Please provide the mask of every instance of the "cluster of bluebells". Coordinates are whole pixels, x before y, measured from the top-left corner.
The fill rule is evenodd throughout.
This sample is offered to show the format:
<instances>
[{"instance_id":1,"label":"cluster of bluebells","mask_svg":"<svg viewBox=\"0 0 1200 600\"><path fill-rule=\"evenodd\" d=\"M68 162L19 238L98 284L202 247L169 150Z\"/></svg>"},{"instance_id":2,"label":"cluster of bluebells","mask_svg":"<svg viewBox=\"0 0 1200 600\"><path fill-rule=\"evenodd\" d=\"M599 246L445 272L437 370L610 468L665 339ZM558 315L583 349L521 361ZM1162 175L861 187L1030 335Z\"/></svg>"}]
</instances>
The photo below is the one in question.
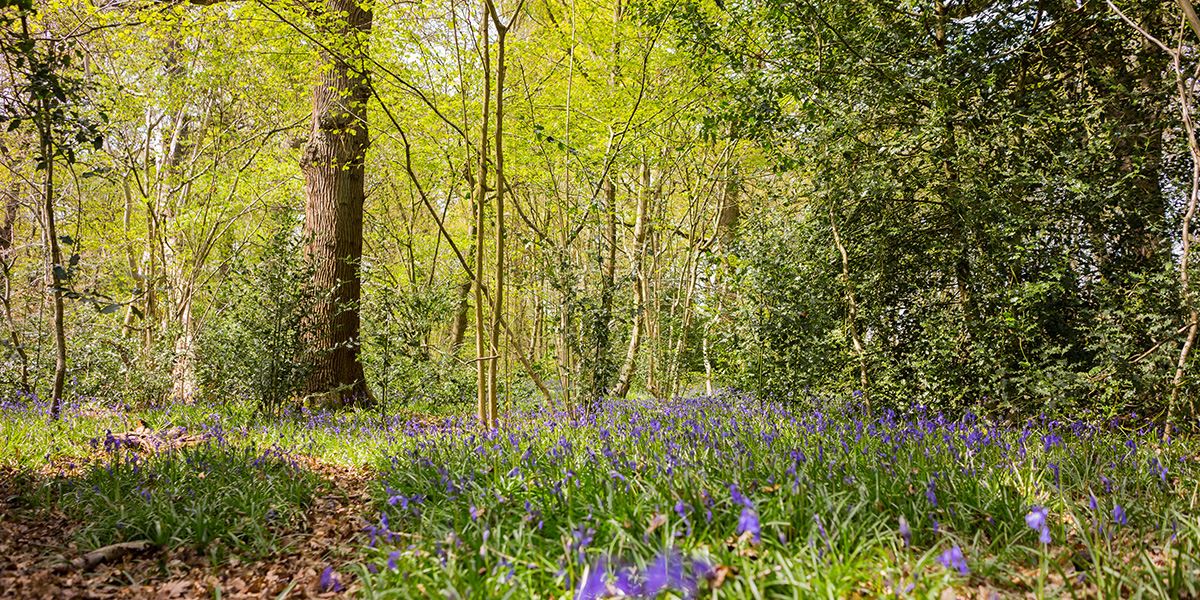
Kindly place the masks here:
<instances>
[{"instance_id":1,"label":"cluster of bluebells","mask_svg":"<svg viewBox=\"0 0 1200 600\"><path fill-rule=\"evenodd\" d=\"M993 517L995 493L1019 515L1027 509L1026 523L1046 545L1052 541L1046 501L1085 502L1091 493L1110 498L1112 523L1127 526L1130 501L1154 502L1170 493L1178 479L1194 476L1195 467L1162 443L1152 427L1125 431L1113 427L1040 418L1010 425L969 414L956 418L920 410L904 416L888 410L869 418L857 409L809 410L732 393L712 396L654 401L609 401L590 413L538 410L512 415L500 429L483 431L468 417L428 423L394 422L382 427L395 443L381 467L381 508L389 518L367 528L383 562L392 530L452 532L455 537L427 536L437 547L404 547L405 556L476 561L475 572L491 573L496 581L513 582L523 573L543 584L577 590L603 583L607 590L637 570L617 557L637 554L644 566L682 547L738 555L747 547L808 548L818 560L834 560L850 544L847 522L896 528L903 548L943 547L938 561L953 573L969 576L968 554L950 541L970 537L981 527L993 536L1014 531L1013 521ZM1086 480L1075 467L1076 451L1099 463ZM858 499L858 505L830 501L846 497ZM543 540L562 540L535 550ZM1142 450L1154 444L1161 452Z\"/></svg>"},{"instance_id":2,"label":"cluster of bluebells","mask_svg":"<svg viewBox=\"0 0 1200 600\"><path fill-rule=\"evenodd\" d=\"M617 595L634 598L657 598L663 592L670 591L685 598L695 597L702 583L713 577L714 568L703 559L686 560L678 550L670 547L643 567L621 561L614 561L607 557L600 557L589 566L576 591L575 598L579 600L593 600Z\"/></svg>"},{"instance_id":3,"label":"cluster of bluebells","mask_svg":"<svg viewBox=\"0 0 1200 600\"><path fill-rule=\"evenodd\" d=\"M1038 539L1041 544L1046 545L1050 544L1052 541L1048 520L1048 512L1043 506L1033 506L1025 517L1025 522L1028 527L1038 532Z\"/></svg>"}]
</instances>

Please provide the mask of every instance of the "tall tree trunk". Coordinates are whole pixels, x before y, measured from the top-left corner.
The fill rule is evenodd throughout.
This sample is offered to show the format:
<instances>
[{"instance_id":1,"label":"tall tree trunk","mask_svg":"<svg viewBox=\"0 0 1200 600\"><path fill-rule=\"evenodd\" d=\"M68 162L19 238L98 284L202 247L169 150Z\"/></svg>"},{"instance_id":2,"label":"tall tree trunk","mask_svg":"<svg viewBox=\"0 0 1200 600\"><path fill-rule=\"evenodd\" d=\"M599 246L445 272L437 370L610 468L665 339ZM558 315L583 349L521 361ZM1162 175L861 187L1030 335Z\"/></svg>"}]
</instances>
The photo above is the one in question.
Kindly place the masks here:
<instances>
[{"instance_id":1,"label":"tall tree trunk","mask_svg":"<svg viewBox=\"0 0 1200 600\"><path fill-rule=\"evenodd\" d=\"M368 5L357 0L327 0L317 16L327 18L332 27L328 38L335 49L322 51L318 80L313 89L312 129L300 163L305 181L306 206L304 228L314 287L323 293L312 309L308 345L315 361L306 387L309 394L322 397L324 404L371 404L360 358L360 318L362 238L365 191L365 156L369 144L366 107L370 92L370 77L365 68L366 40L372 28L372 15Z\"/></svg>"},{"instance_id":2,"label":"tall tree trunk","mask_svg":"<svg viewBox=\"0 0 1200 600\"><path fill-rule=\"evenodd\" d=\"M848 255L846 248L843 243L832 206L828 209L833 240L841 260L841 276L844 287L847 306L847 322L853 350L858 360L859 365L860 389L867 414L871 414L867 363L865 351L859 332L858 317L858 305L854 287L850 274Z\"/></svg>"},{"instance_id":3,"label":"tall tree trunk","mask_svg":"<svg viewBox=\"0 0 1200 600\"><path fill-rule=\"evenodd\" d=\"M496 86L495 164L496 178L495 200L496 204L494 242L495 240L495 290L493 296L490 349L492 354L488 364L488 421L492 427L498 426L498 372L499 368L501 320L504 308L505 264L505 213L504 198L505 190L503 140L504 98L506 46L507 26L500 21L491 0L485 0L491 10L498 34L497 45Z\"/></svg>"},{"instance_id":4,"label":"tall tree trunk","mask_svg":"<svg viewBox=\"0 0 1200 600\"><path fill-rule=\"evenodd\" d=\"M1171 391L1166 410L1165 439L1171 438L1179 401L1186 383L1186 369L1200 329L1200 314L1191 285L1190 274L1192 227L1200 200L1200 141L1193 112L1197 96L1197 84L1195 73L1200 70L1200 65L1190 64L1186 69L1183 62L1186 48L1195 43L1196 38L1185 39L1182 33L1177 39L1178 45L1172 48L1153 36L1109 1L1108 5L1126 24L1139 33L1144 41L1162 50L1170 59L1175 82L1179 113L1186 135L1190 157L1192 161L1191 187L1181 225L1181 248L1178 266L1178 275L1183 307L1187 314L1184 328L1187 334L1180 350L1171 384ZM1177 0L1184 20L1196 36L1200 38L1200 21L1191 0Z\"/></svg>"},{"instance_id":5,"label":"tall tree trunk","mask_svg":"<svg viewBox=\"0 0 1200 600\"><path fill-rule=\"evenodd\" d=\"M179 332L176 338L174 348L174 361L172 371L172 397L184 403L192 403L196 398L198 385L195 367L195 322L193 316L193 294L189 288L181 291L181 295L177 301L176 317L178 321Z\"/></svg>"},{"instance_id":6,"label":"tall tree trunk","mask_svg":"<svg viewBox=\"0 0 1200 600\"><path fill-rule=\"evenodd\" d=\"M195 369L194 324L191 305L193 298L185 262L188 258L180 253L184 242L177 216L187 205L191 184L181 182L180 172L193 120L188 112L187 102L179 102L175 114L168 117L170 135L166 137L158 172L160 229L167 241L162 244L163 268L170 307L164 314L162 330L175 334L171 372L172 399L188 404L195 399L197 384ZM179 61L180 43L173 38L169 43L166 68L168 85L173 88L178 85L184 71Z\"/></svg>"},{"instance_id":7,"label":"tall tree trunk","mask_svg":"<svg viewBox=\"0 0 1200 600\"><path fill-rule=\"evenodd\" d=\"M122 324L122 335L127 338L132 337L134 329L134 321L137 315L137 310L134 303L137 299L138 291L144 291L146 283L144 274L139 267L138 258L135 253L135 246L128 242L131 237L131 227L134 207L132 193L127 177L123 181L124 205L122 223L126 241L126 262L130 278L134 283L135 290L127 305Z\"/></svg>"},{"instance_id":8,"label":"tall tree trunk","mask_svg":"<svg viewBox=\"0 0 1200 600\"><path fill-rule=\"evenodd\" d=\"M633 261L634 281L633 286L634 298L630 337L624 361L618 375L618 380L613 392L615 396L624 398L628 394L636 367L636 363L645 321L645 305L646 275L644 267L644 256L646 251L648 207L651 191L650 186L651 180L648 162L644 158L641 167L641 188L639 192L634 229L634 250Z\"/></svg>"},{"instance_id":9,"label":"tall tree trunk","mask_svg":"<svg viewBox=\"0 0 1200 600\"><path fill-rule=\"evenodd\" d=\"M685 357L694 310L694 296L697 285L698 267L701 250L695 239L695 230L689 238L688 256L685 262L684 271L686 278L686 289L683 302L682 313L678 335L668 363L665 397L672 398L679 392Z\"/></svg>"},{"instance_id":10,"label":"tall tree trunk","mask_svg":"<svg viewBox=\"0 0 1200 600\"><path fill-rule=\"evenodd\" d=\"M490 114L491 81L489 39L489 25L490 13L488 5L489 0L484 0L480 29L484 74L483 103L481 113L480 146L478 169L475 192L475 219L477 238L475 249L474 297L477 392L477 416L481 425L487 426L490 422L488 387L487 383L488 371L487 367L486 326L484 315L484 296L483 292L484 260L483 242L484 236L484 206L487 188L488 136L488 125Z\"/></svg>"},{"instance_id":11,"label":"tall tree trunk","mask_svg":"<svg viewBox=\"0 0 1200 600\"><path fill-rule=\"evenodd\" d=\"M64 269L55 218L54 205L55 192L54 185L54 155L53 140L54 130L52 124L46 123L41 126L41 138L40 148L44 171L42 196L43 238L46 248L46 284L52 297L53 311L53 331L55 340L56 362L51 394L51 420L60 419L67 363L64 317L63 287L66 283L63 278ZM41 103L41 113L48 115L50 111L44 99Z\"/></svg>"},{"instance_id":12,"label":"tall tree trunk","mask_svg":"<svg viewBox=\"0 0 1200 600\"><path fill-rule=\"evenodd\" d=\"M1167 408L1165 436L1170 439L1176 410L1185 382L1186 368L1200 328L1200 314L1191 285L1189 270L1191 261L1192 225L1200 198L1200 144L1192 111L1196 98L1196 80L1185 73L1182 61L1184 50L1182 44L1172 54L1181 119L1184 125L1193 166L1191 181L1191 188L1181 226L1181 249L1179 261L1179 278L1181 294L1187 313L1187 336L1181 348L1172 382L1171 393ZM1180 0L1179 4L1200 37L1200 26L1197 22L1195 12L1189 0Z\"/></svg>"}]
</instances>

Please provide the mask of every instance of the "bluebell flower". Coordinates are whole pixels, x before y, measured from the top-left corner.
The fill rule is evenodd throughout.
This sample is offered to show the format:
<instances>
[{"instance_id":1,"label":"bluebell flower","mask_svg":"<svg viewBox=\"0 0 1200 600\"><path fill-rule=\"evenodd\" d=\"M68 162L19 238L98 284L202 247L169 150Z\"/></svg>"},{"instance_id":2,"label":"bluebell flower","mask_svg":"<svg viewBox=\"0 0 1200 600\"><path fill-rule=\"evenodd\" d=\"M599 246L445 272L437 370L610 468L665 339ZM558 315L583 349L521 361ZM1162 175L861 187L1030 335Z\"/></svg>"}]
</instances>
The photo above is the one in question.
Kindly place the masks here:
<instances>
[{"instance_id":1,"label":"bluebell flower","mask_svg":"<svg viewBox=\"0 0 1200 600\"><path fill-rule=\"evenodd\" d=\"M1126 513L1122 506L1118 504L1113 507L1112 514L1114 522L1118 525L1123 526L1127 525L1128 521Z\"/></svg>"},{"instance_id":2,"label":"bluebell flower","mask_svg":"<svg viewBox=\"0 0 1200 600\"><path fill-rule=\"evenodd\" d=\"M748 507L744 507L741 512L738 523L737 534L741 535L746 532L750 533L755 543L761 542L761 531L760 522L758 516L754 510Z\"/></svg>"},{"instance_id":3,"label":"bluebell flower","mask_svg":"<svg viewBox=\"0 0 1200 600\"><path fill-rule=\"evenodd\" d=\"M955 545L945 551L938 557L938 562L946 568L952 568L958 571L961 575L966 575L970 573L965 557L959 545Z\"/></svg>"},{"instance_id":4,"label":"bluebell flower","mask_svg":"<svg viewBox=\"0 0 1200 600\"><path fill-rule=\"evenodd\" d=\"M662 591L668 589L674 589L685 592L690 586L694 586L694 582L689 583L684 577L682 558L677 551L672 550L656 558L654 562L648 567L643 592L646 597L654 598Z\"/></svg>"},{"instance_id":5,"label":"bluebell flower","mask_svg":"<svg viewBox=\"0 0 1200 600\"><path fill-rule=\"evenodd\" d=\"M580 587L576 596L576 600L589 600L601 598L607 595L607 587L605 583L605 579L607 572L607 563L602 557L598 562L589 569L587 575L581 582Z\"/></svg>"},{"instance_id":6,"label":"bluebell flower","mask_svg":"<svg viewBox=\"0 0 1200 600\"><path fill-rule=\"evenodd\" d=\"M1025 517L1025 522L1028 527L1039 532L1039 542L1045 545L1050 544L1052 540L1048 525L1048 511L1043 507L1035 505Z\"/></svg>"},{"instance_id":7,"label":"bluebell flower","mask_svg":"<svg viewBox=\"0 0 1200 600\"><path fill-rule=\"evenodd\" d=\"M323 571L320 576L318 588L320 592L342 592L344 588L337 573L333 570L332 566L327 566Z\"/></svg>"},{"instance_id":8,"label":"bluebell flower","mask_svg":"<svg viewBox=\"0 0 1200 600\"><path fill-rule=\"evenodd\" d=\"M1040 529L1046 526L1047 522L1047 512L1045 508L1037 505L1031 507L1030 511L1025 517L1025 523L1032 529Z\"/></svg>"}]
</instances>

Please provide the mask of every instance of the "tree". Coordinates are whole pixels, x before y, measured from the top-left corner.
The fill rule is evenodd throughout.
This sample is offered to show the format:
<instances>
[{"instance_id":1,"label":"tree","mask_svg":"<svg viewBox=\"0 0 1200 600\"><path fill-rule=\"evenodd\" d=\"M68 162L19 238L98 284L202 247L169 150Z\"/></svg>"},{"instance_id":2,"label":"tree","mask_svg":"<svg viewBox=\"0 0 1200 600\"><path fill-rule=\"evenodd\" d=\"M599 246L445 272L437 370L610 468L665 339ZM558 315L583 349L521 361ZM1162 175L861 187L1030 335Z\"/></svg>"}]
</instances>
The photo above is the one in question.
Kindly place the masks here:
<instances>
[{"instance_id":1,"label":"tree","mask_svg":"<svg viewBox=\"0 0 1200 600\"><path fill-rule=\"evenodd\" d=\"M328 0L314 9L313 19L329 43L322 48L318 79L313 89L312 127L301 160L306 196L304 233L307 239L307 254L313 266L313 287L329 291L313 309L311 348L317 358L308 383L308 393L328 395L330 400L340 404L367 404L371 402L360 358L361 263L363 252L363 215L365 196L365 160L369 142L366 110L371 84L367 63L367 46L372 24L371 4L357 0Z\"/></svg>"},{"instance_id":2,"label":"tree","mask_svg":"<svg viewBox=\"0 0 1200 600\"><path fill-rule=\"evenodd\" d=\"M371 0L328 0L305 6L308 23L318 34L313 36L272 7L266 8L308 37L319 47L320 62L312 89L312 115L310 132L304 146L300 163L305 182L305 221L306 253L312 264L313 287L323 293L310 314L308 346L315 362L306 386L307 393L325 405L369 404L371 400L360 357L361 266L363 247L363 220L365 196L365 161L369 144L367 108L371 88L368 49L372 23ZM192 4L207 6L224 0L190 0Z\"/></svg>"},{"instance_id":3,"label":"tree","mask_svg":"<svg viewBox=\"0 0 1200 600\"><path fill-rule=\"evenodd\" d=\"M71 40L56 37L52 30L35 31L30 21L36 15L31 4L3 6L0 16L0 25L3 29L0 46L13 93L4 99L2 118L11 134L27 123L32 126L36 140L35 169L41 173L39 204L44 250L45 284L51 298L53 335L55 344L55 366L51 389L51 418L56 420L60 417L67 367L64 296L80 297L68 287L73 270L80 260L78 253L72 255L69 264L63 262L62 245L74 243L70 236L59 236L56 211L56 163L60 160L69 165L76 162L76 150L85 145L99 147L102 142L96 118L86 113L86 84L72 72L73 63L80 55Z\"/></svg>"}]
</instances>

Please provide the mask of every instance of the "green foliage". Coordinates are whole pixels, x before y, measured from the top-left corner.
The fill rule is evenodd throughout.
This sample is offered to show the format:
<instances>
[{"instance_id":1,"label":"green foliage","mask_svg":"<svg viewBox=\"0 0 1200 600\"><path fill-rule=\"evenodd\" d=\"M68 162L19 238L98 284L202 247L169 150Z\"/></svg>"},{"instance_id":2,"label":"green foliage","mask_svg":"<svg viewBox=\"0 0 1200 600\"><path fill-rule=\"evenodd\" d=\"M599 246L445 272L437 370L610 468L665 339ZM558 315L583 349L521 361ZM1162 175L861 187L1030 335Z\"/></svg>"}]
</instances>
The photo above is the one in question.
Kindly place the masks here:
<instances>
[{"instance_id":1,"label":"green foliage","mask_svg":"<svg viewBox=\"0 0 1200 600\"><path fill-rule=\"evenodd\" d=\"M849 327L862 333L871 396L893 406L929 405L958 410L974 405L1011 413L1085 410L1108 416L1132 408L1160 412L1180 345L1184 314L1175 262L1181 206L1177 196L1188 187L1189 160L1177 122L1164 119L1171 107L1164 55L1125 25L1100 1L1080 5L915 3L902 10L875 0L804 4L757 0L714 9L707 3L646 5L644 19L668 19L701 72L722 71L722 95L705 121L710 136L752 139L769 160L773 172L731 258L740 271L731 303L740 317L719 322L725 378L747 389L838 389L857 384ZM837 218L849 256L849 282L842 281L828 219ZM1129 8L1154 32L1167 25L1162 7L1146 3ZM850 323L848 287L857 298L857 323Z\"/></svg>"},{"instance_id":2,"label":"green foliage","mask_svg":"<svg viewBox=\"0 0 1200 600\"><path fill-rule=\"evenodd\" d=\"M92 440L112 453L104 462L89 465L81 476L52 480L42 492L42 502L52 502L68 516L81 522L80 539L89 548L125 541L146 540L163 547L189 546L205 551L215 561L221 561L229 550L252 557L278 551L279 533L303 523L304 513L319 485L317 476L297 465L289 455L277 447L262 449L253 444L238 448L215 436L198 446L143 455L119 448L119 441L102 437ZM219 428L209 434L222 437Z\"/></svg>"},{"instance_id":3,"label":"green foliage","mask_svg":"<svg viewBox=\"0 0 1200 600\"><path fill-rule=\"evenodd\" d=\"M294 213L288 210L274 212L272 226L258 246L248 249L231 266L219 298L221 314L218 318L207 324L199 341L198 355L200 384L207 396L228 401L249 401L266 411L276 412L300 392L313 360L305 346L306 318L318 294L310 285L310 269L302 255L302 245Z\"/></svg>"},{"instance_id":4,"label":"green foliage","mask_svg":"<svg viewBox=\"0 0 1200 600\"><path fill-rule=\"evenodd\" d=\"M363 361L369 380L373 382L379 409L385 413L414 405L456 404L464 401L474 392L473 365L458 363L455 356L443 355L432 341L441 324L447 322L453 316L452 285L446 284L423 287L400 287L379 282L368 286L363 309Z\"/></svg>"}]
</instances>

